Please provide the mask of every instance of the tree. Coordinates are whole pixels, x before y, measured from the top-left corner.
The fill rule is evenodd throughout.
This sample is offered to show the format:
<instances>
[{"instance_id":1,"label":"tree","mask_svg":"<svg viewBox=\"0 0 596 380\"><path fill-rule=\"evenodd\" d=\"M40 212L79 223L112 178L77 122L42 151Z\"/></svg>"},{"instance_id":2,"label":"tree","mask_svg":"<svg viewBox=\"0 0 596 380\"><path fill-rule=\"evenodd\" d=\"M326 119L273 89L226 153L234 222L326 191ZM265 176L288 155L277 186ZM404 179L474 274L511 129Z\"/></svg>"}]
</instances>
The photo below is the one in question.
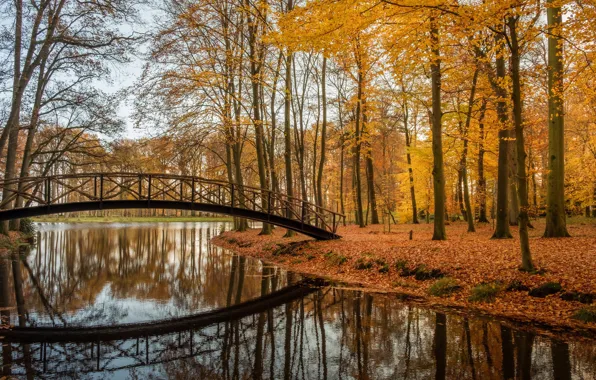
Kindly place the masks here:
<instances>
[{"instance_id":1,"label":"tree","mask_svg":"<svg viewBox=\"0 0 596 380\"><path fill-rule=\"evenodd\" d=\"M564 135L564 88L563 84L564 74L562 25L563 26L561 7L556 5L556 1L547 0L548 40L548 118L549 132L548 158L547 207L546 226L544 237L570 237L566 225L565 196L565 159L564 154L565 150Z\"/></svg>"}]
</instances>

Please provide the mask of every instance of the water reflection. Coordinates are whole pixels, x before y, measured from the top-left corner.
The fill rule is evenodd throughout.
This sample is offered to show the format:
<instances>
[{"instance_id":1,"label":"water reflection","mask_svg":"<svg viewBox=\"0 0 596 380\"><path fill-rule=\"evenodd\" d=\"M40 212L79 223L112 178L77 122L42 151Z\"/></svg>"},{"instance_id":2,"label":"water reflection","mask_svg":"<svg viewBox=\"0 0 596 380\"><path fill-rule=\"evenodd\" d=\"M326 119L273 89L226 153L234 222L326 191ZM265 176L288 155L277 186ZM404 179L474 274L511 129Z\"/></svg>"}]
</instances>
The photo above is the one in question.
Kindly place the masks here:
<instances>
[{"instance_id":1,"label":"water reflection","mask_svg":"<svg viewBox=\"0 0 596 380\"><path fill-rule=\"evenodd\" d=\"M190 329L164 334L157 332L129 339L75 343L10 342L4 339L2 346L2 373L24 377L147 378L284 379L452 379L596 379L596 346L595 342L575 341L567 342L513 329L493 321L439 313L405 304L395 297L324 287L304 297L244 318L199 329ZM220 231L220 224L183 223L156 225L44 226L38 236L37 247L11 260L0 260L0 309L3 320L17 326L78 326L150 321L183 316L237 304L282 289L300 280L299 276L221 250L208 244L209 238Z\"/></svg>"}]
</instances>

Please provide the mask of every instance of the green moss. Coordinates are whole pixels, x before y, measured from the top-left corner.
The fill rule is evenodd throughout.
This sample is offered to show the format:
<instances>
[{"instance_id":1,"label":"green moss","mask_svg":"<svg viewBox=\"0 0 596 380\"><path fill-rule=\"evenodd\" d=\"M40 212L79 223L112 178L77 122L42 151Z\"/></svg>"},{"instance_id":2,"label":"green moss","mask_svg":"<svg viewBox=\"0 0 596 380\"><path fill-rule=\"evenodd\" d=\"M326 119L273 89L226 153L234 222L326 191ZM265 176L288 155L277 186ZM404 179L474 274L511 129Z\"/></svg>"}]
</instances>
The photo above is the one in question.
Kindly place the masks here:
<instances>
[{"instance_id":1,"label":"green moss","mask_svg":"<svg viewBox=\"0 0 596 380\"><path fill-rule=\"evenodd\" d=\"M429 294L434 296L438 296L440 297L448 295L460 289L460 287L455 279L446 277L436 281L429 289Z\"/></svg>"},{"instance_id":2,"label":"green moss","mask_svg":"<svg viewBox=\"0 0 596 380\"><path fill-rule=\"evenodd\" d=\"M573 316L573 318L584 322L592 323L596 323L596 306L589 306L578 310Z\"/></svg>"},{"instance_id":3,"label":"green moss","mask_svg":"<svg viewBox=\"0 0 596 380\"><path fill-rule=\"evenodd\" d=\"M487 283L478 285L473 288L470 295L468 299L471 302L493 302L498 294L504 287L499 283L494 282L492 283Z\"/></svg>"}]
</instances>

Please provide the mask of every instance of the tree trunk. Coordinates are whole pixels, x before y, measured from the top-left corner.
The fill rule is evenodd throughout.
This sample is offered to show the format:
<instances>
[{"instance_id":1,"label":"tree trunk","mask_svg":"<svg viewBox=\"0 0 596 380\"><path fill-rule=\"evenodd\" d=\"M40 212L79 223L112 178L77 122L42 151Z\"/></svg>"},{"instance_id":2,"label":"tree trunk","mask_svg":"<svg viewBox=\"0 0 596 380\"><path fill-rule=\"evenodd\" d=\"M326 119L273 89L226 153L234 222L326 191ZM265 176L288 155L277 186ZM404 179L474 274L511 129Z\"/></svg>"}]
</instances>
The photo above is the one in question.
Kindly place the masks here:
<instances>
[{"instance_id":1,"label":"tree trunk","mask_svg":"<svg viewBox=\"0 0 596 380\"><path fill-rule=\"evenodd\" d=\"M356 200L356 210L357 222L361 228L365 227L366 223L365 224L362 202L361 179L360 167L361 145L361 111L362 89L362 85L363 79L361 70L359 67L358 80L358 89L355 122L355 141L354 148L355 152L354 157L354 168Z\"/></svg>"},{"instance_id":2,"label":"tree trunk","mask_svg":"<svg viewBox=\"0 0 596 380\"><path fill-rule=\"evenodd\" d=\"M321 155L319 164L316 184L317 192L317 205L320 207L324 207L323 195L322 190L322 184L323 174L325 162L326 144L327 124L327 107L326 84L327 57L323 57L321 86L322 84L322 120L321 143Z\"/></svg>"},{"instance_id":3,"label":"tree trunk","mask_svg":"<svg viewBox=\"0 0 596 380\"><path fill-rule=\"evenodd\" d=\"M292 85L291 69L292 63L292 55L290 51L288 51L286 57L285 87L284 96L284 141L285 145L284 156L286 180L286 193L289 199L290 198L294 197L292 172L291 145L291 124L290 120ZM290 219L292 218L292 211L289 204L286 213L286 217ZM288 229L286 232L285 237L290 237L294 236L294 232ZM291 10L292 6L292 0L288 0L288 10Z\"/></svg>"},{"instance_id":4,"label":"tree trunk","mask_svg":"<svg viewBox=\"0 0 596 380\"><path fill-rule=\"evenodd\" d=\"M505 61L501 53L496 56L496 81L491 81L492 86L497 97L497 113L499 121L499 130L498 134L499 142L498 170L497 189L496 222L496 227L492 238L496 238L500 239L507 238L513 238L510 232L508 216L509 199L509 139L510 135L509 128L509 120L506 100L507 92L502 84L506 76L505 65ZM502 35L498 34L494 37L498 46L504 41Z\"/></svg>"},{"instance_id":5,"label":"tree trunk","mask_svg":"<svg viewBox=\"0 0 596 380\"><path fill-rule=\"evenodd\" d=\"M263 146L263 128L260 110L261 106L260 104L259 83L261 79L261 71L262 63L258 62L259 58L257 52L257 26L250 15L247 20L249 32L249 50L252 93L253 122L255 130L255 142L260 186L263 191L263 197L265 200L265 191L269 188L268 183L264 157L266 153ZM271 234L271 225L264 223L260 235L267 235ZM248 0L246 2L247 9L251 8Z\"/></svg>"},{"instance_id":6,"label":"tree trunk","mask_svg":"<svg viewBox=\"0 0 596 380\"><path fill-rule=\"evenodd\" d=\"M529 206L528 199L526 165L526 156L524 138L524 128L522 116L522 103L520 73L520 60L518 40L516 28L518 18L510 17L508 21L511 37L511 55L512 89L513 111L515 126L515 130L517 157L517 180L518 196L520 204L519 215L519 231L522 260L522 269L529 272L534 270L529 243L528 231L529 217L528 212Z\"/></svg>"},{"instance_id":7,"label":"tree trunk","mask_svg":"<svg viewBox=\"0 0 596 380\"><path fill-rule=\"evenodd\" d=\"M374 167L373 163L371 143L368 128L368 114L366 106L366 102L363 98L362 102L363 106L362 119L362 132L367 135L366 144L366 156L365 160L366 164L367 184L369 206L367 209L367 215L370 208L371 216L371 224L379 224L378 209L377 211L376 192L374 186Z\"/></svg>"},{"instance_id":8,"label":"tree trunk","mask_svg":"<svg viewBox=\"0 0 596 380\"><path fill-rule=\"evenodd\" d=\"M478 178L477 189L479 209L479 216L478 223L488 223L486 207L486 197L487 193L486 180L484 173L484 156L485 152L484 145L485 141L484 122L486 107L486 100L484 98L480 109L479 122L479 138L478 163Z\"/></svg>"},{"instance_id":9,"label":"tree trunk","mask_svg":"<svg viewBox=\"0 0 596 380\"><path fill-rule=\"evenodd\" d=\"M561 7L553 5L554 0L547 0L548 42L548 48L549 128L549 147L548 151L549 165L547 187L547 209L546 226L544 237L570 237L566 225L564 182L564 121L563 80L564 76L563 55L562 22Z\"/></svg>"},{"instance_id":10,"label":"tree trunk","mask_svg":"<svg viewBox=\"0 0 596 380\"><path fill-rule=\"evenodd\" d=\"M412 207L412 220L413 224L418 224L418 214L416 202L415 189L413 171L411 155L411 138L408 127L408 121L407 110L404 119L405 142L406 144L406 154L408 169L409 180L410 188L410 192Z\"/></svg>"},{"instance_id":11,"label":"tree trunk","mask_svg":"<svg viewBox=\"0 0 596 380\"><path fill-rule=\"evenodd\" d=\"M435 212L433 240L446 240L445 221L445 188L442 139L442 120L441 97L441 66L439 42L439 30L435 18L431 17L430 22L430 26L432 57L431 67L432 89L432 141L433 163L433 182L434 192Z\"/></svg>"}]
</instances>

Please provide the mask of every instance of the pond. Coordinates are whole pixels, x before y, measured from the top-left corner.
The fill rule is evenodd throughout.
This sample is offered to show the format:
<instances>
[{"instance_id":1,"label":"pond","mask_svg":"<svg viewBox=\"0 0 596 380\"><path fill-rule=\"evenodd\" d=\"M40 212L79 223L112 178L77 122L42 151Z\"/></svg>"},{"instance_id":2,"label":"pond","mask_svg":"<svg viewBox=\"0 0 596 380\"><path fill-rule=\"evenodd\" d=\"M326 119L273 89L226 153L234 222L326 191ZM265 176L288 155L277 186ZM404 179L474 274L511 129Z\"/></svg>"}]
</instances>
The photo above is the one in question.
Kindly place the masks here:
<instances>
[{"instance_id":1,"label":"pond","mask_svg":"<svg viewBox=\"0 0 596 380\"><path fill-rule=\"evenodd\" d=\"M0 260L0 309L3 321L33 334L27 338L2 337L2 375L24 378L118 378L309 379L518 379L596 379L596 341L542 336L489 319L441 313L411 304L393 295L374 294L325 284L296 292L285 291L307 285L301 276L210 245L210 239L231 226L225 223L200 223L80 224L40 224L34 247L8 259ZM105 337L101 334L85 336L84 331L125 325L129 330L121 335ZM252 304L252 313L242 315L217 314L221 308ZM200 324L196 318L209 311L218 315L216 322ZM65 331L56 340L48 332Z\"/></svg>"}]
</instances>

